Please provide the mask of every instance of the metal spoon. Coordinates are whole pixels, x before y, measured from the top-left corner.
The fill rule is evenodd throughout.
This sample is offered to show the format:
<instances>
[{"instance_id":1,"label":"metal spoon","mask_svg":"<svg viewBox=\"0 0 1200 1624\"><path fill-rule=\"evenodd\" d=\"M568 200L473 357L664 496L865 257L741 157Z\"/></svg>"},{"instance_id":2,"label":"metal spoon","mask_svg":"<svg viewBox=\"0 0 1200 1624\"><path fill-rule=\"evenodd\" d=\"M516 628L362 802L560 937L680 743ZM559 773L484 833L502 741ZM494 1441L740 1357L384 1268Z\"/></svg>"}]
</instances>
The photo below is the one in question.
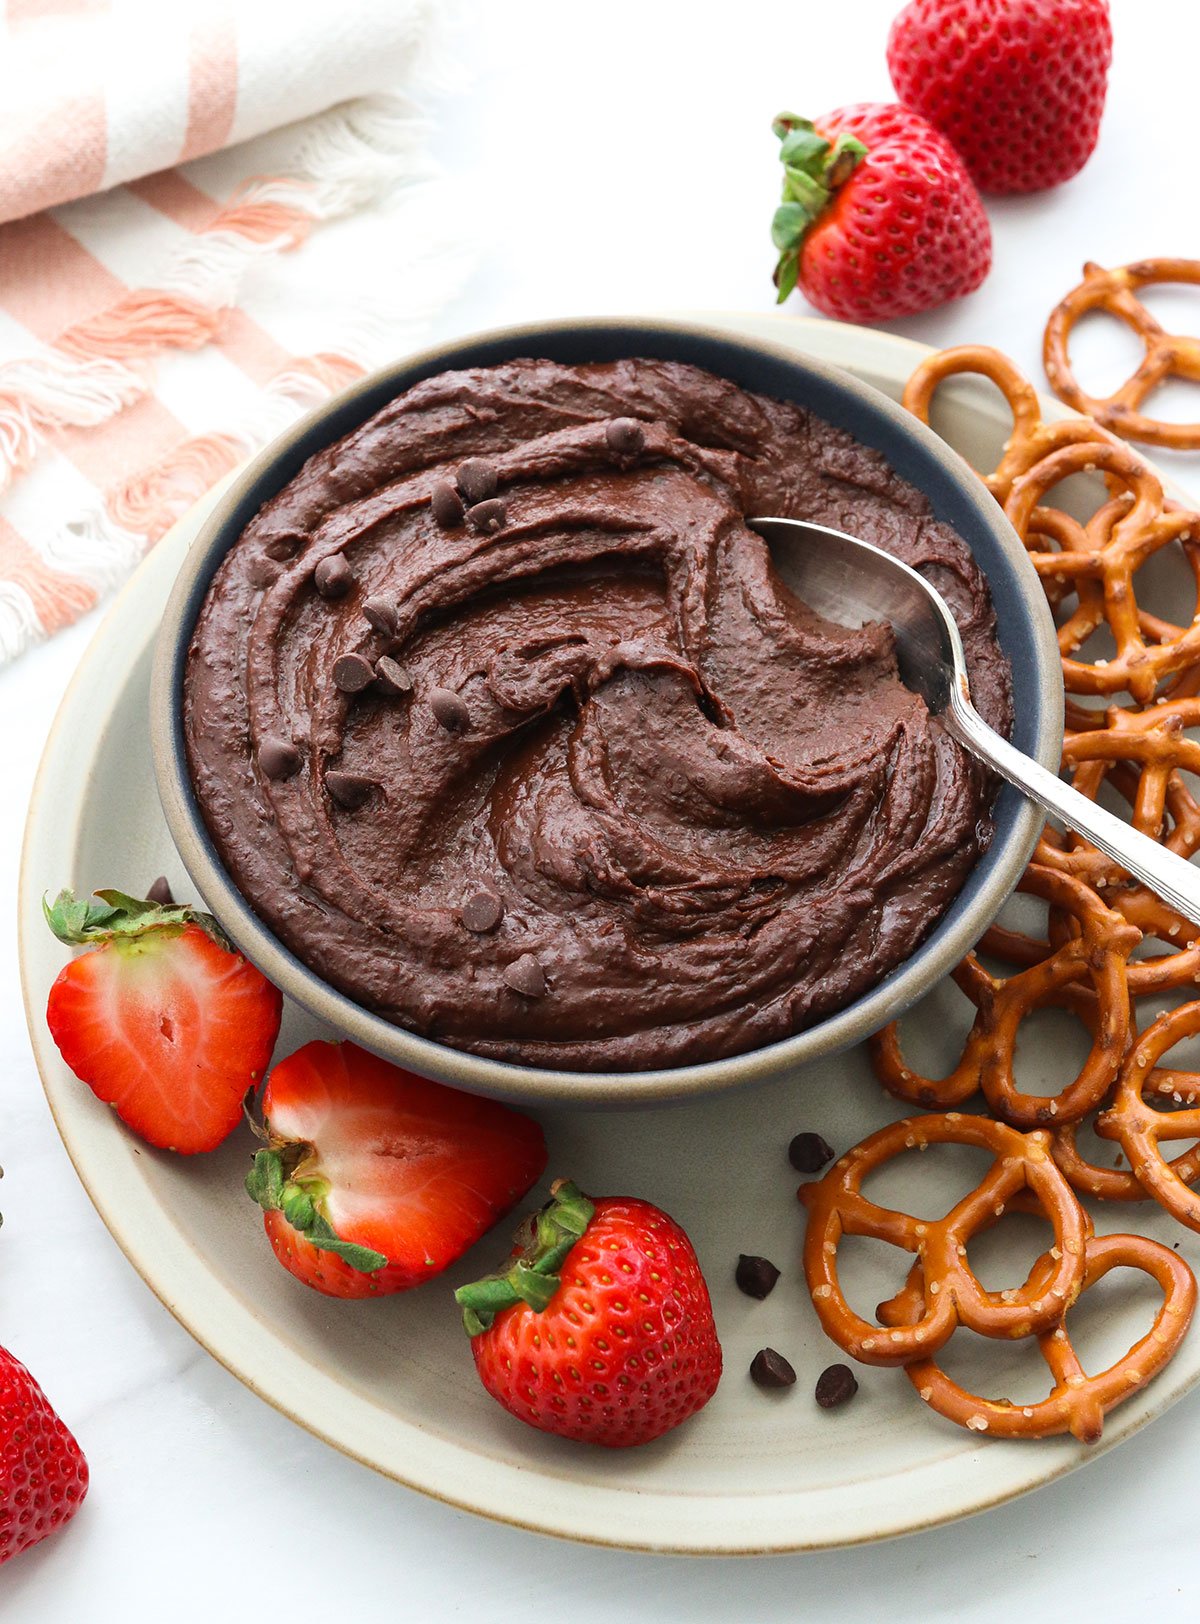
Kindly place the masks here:
<instances>
[{"instance_id":1,"label":"metal spoon","mask_svg":"<svg viewBox=\"0 0 1200 1624\"><path fill-rule=\"evenodd\" d=\"M837 624L856 627L869 622L890 622L895 634L898 671L904 685L918 694L955 740L1073 830L1077 831L1191 921L1200 925L1200 870L1072 788L992 730L971 704L966 665L957 625L944 599L916 571L877 547L834 529L806 521L777 518L753 518L747 523L777 549L776 563L789 587L815 612Z\"/></svg>"}]
</instances>

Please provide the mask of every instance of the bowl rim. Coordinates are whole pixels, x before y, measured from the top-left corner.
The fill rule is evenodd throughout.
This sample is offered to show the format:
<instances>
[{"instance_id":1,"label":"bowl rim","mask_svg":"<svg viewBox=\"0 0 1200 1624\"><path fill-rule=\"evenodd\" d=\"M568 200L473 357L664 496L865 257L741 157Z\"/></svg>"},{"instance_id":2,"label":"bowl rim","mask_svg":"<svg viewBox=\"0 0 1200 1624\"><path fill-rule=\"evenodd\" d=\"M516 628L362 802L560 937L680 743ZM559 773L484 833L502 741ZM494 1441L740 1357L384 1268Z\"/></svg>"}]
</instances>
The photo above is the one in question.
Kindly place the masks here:
<instances>
[{"instance_id":1,"label":"bowl rim","mask_svg":"<svg viewBox=\"0 0 1200 1624\"><path fill-rule=\"evenodd\" d=\"M319 977L259 919L221 862L193 793L184 750L181 697L186 656L199 609L219 562L236 542L249 518L316 451L340 438L421 377L481 362L464 360L465 353L490 345L536 344L549 338L588 338L709 340L809 376L923 446L980 524L993 533L1012 572L1033 644L1038 689L1045 701L1036 714L1033 755L1053 773L1059 768L1064 703L1055 626L1034 568L1020 539L976 472L947 443L887 395L835 365L783 345L700 322L638 317L602 317L531 322L485 329L412 352L382 366L305 414L262 448L230 482L204 519L176 578L156 637L151 681L149 729L157 789L168 828L189 877L240 951L294 1002L353 1041L409 1069L459 1088L526 1105L621 1108L658 1105L767 1081L809 1060L848 1048L912 1006L968 952L1014 890L1045 822L1040 809L1024 798L1015 805L1008 835L993 844L971 873L989 865L968 906L954 920L945 915L919 948L860 998L801 1032L726 1058L641 1071L581 1071L496 1060L454 1048L386 1021ZM340 420L361 402L364 409L347 425Z\"/></svg>"}]
</instances>

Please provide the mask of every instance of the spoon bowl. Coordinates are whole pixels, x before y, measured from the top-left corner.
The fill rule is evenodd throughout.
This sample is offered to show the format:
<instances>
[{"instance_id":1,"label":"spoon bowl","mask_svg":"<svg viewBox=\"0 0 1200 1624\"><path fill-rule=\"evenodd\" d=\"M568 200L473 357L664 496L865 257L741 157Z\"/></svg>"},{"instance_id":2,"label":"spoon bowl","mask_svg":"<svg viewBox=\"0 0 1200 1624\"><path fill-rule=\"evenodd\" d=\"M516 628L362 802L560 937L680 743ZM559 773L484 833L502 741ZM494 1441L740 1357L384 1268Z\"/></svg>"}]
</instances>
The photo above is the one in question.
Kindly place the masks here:
<instances>
[{"instance_id":1,"label":"spoon bowl","mask_svg":"<svg viewBox=\"0 0 1200 1624\"><path fill-rule=\"evenodd\" d=\"M1092 801L998 735L982 718L972 704L965 656L955 620L945 600L917 571L876 546L832 528L807 521L765 517L747 521L771 546L777 569L797 596L823 618L850 628L877 621L890 624L894 631L898 675L905 686L920 696L954 739L1031 799L1087 839L1195 924L1200 924L1200 870Z\"/></svg>"}]
</instances>

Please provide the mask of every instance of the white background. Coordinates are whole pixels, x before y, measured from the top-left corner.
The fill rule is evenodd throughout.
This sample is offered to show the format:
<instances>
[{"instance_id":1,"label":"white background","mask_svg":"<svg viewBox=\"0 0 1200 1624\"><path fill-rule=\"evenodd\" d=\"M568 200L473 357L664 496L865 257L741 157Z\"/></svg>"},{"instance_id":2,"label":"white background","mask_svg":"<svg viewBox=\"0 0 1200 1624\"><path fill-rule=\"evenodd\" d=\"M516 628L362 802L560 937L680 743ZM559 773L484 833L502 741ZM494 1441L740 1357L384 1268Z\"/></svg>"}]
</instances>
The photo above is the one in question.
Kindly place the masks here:
<instances>
[{"instance_id":1,"label":"white background","mask_svg":"<svg viewBox=\"0 0 1200 1624\"><path fill-rule=\"evenodd\" d=\"M1200 1452L1200 1394L1088 1469L975 1520L871 1549L756 1560L680 1560L569 1546L484 1522L415 1495L342 1458L261 1403L197 1347L132 1272L92 1210L58 1142L28 1053L11 923L0 932L0 1077L6 1228L0 1246L0 1339L29 1364L84 1443L93 1470L93 1492L72 1527L0 1571L0 1611L7 1624L351 1616L361 1620L696 1620L1039 1619L1085 1612L1097 1624L1150 1611L1162 1619L1195 1618L1195 1462ZM608 0L602 7L522 0L469 6L457 50L464 72L436 109L438 154L457 176L482 246L477 277L433 333L446 338L491 324L558 314L771 307L769 224L776 188L771 116L784 105L813 114L847 101L890 98L883 48L894 0L706 5L696 0ZM1037 198L991 202L996 264L984 288L964 303L897 327L931 343L994 342L1037 377L1043 319L1089 257L1111 265L1152 255L1200 255L1200 207L1193 180L1199 11L1180 0L1113 0L1116 46L1106 126L1091 166L1067 187ZM87 621L0 674L0 886L14 898L20 833L38 754L60 693L93 627ZM1085 348L1100 383L1124 375L1125 345L1093 336ZM1181 331L1200 331L1200 293L1158 303ZM1165 458L1197 490L1200 458Z\"/></svg>"}]
</instances>

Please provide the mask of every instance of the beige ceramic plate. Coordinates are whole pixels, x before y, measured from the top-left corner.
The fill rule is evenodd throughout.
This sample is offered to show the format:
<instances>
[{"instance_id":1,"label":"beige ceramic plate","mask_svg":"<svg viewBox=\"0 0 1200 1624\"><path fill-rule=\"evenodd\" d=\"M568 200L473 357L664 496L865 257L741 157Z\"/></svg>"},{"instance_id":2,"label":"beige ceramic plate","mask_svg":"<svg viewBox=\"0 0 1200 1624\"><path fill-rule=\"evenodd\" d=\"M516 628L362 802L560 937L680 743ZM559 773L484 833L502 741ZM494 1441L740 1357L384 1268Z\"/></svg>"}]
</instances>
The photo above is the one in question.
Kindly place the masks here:
<instances>
[{"instance_id":1,"label":"beige ceramic plate","mask_svg":"<svg viewBox=\"0 0 1200 1624\"><path fill-rule=\"evenodd\" d=\"M335 1446L402 1482L476 1512L570 1538L653 1550L729 1553L815 1548L885 1537L954 1518L1010 1498L1102 1453L1179 1397L1200 1376L1200 1332L1163 1376L1112 1416L1102 1444L1088 1451L1070 1440L1008 1445L961 1432L926 1412L900 1372L863 1371L857 1400L843 1412L820 1412L811 1398L816 1374L837 1356L816 1326L797 1265L802 1226L785 1149L794 1132L813 1128L841 1149L894 1116L858 1049L769 1087L654 1112L544 1115L554 1173L569 1173L593 1191L641 1193L667 1208L691 1233L712 1288L727 1370L715 1400L681 1431L643 1450L606 1453L549 1439L509 1419L481 1390L449 1294L454 1285L493 1266L502 1240L493 1236L441 1281L407 1296L359 1304L332 1302L302 1288L276 1265L241 1183L251 1142L242 1132L214 1156L188 1160L136 1149L113 1115L64 1069L41 1021L48 987L66 956L40 923L39 896L63 883L137 890L163 871L188 895L157 806L146 726L152 634L195 521L193 516L160 545L116 603L77 672L48 744L29 816L20 894L21 962L33 1042L50 1105L76 1167L108 1227L152 1289L212 1354L268 1401ZM707 318L843 364L894 396L923 350L893 336L785 316ZM1006 432L998 401L988 390L955 385L938 428L970 457L986 457ZM889 1174L882 1198L940 1214L964 1186L964 1168L934 1151ZM1148 1321L1147 1300L1122 1295L1117 1284L1092 1320L1085 1352L1094 1364L1136 1339ZM959 995L941 988L905 1024L915 1063L931 1068L948 1033L963 1026ZM1018 1283L1041 1240L1003 1225L979 1253L989 1286ZM1075 1033L1034 1031L1022 1055L1021 1084L1035 1091L1060 1074ZM1021 1401L1037 1392L1045 1371L1009 1350L989 1345L991 1391ZM866 1311L901 1282L906 1260L865 1253L846 1269ZM772 1297L758 1304L736 1292L732 1272L739 1252L766 1253L785 1271ZM785 1353L800 1373L796 1389L768 1396L745 1375L753 1354L767 1343ZM277 1053L284 1054L320 1029L290 1009ZM1136 1212L1139 1226L1172 1242L1182 1234L1163 1215ZM1191 1234L1181 1248L1196 1261Z\"/></svg>"}]
</instances>

